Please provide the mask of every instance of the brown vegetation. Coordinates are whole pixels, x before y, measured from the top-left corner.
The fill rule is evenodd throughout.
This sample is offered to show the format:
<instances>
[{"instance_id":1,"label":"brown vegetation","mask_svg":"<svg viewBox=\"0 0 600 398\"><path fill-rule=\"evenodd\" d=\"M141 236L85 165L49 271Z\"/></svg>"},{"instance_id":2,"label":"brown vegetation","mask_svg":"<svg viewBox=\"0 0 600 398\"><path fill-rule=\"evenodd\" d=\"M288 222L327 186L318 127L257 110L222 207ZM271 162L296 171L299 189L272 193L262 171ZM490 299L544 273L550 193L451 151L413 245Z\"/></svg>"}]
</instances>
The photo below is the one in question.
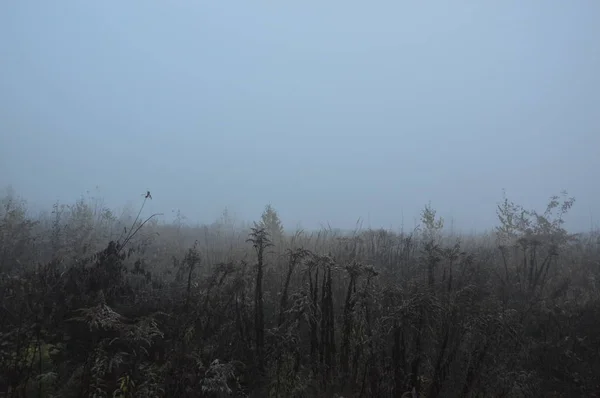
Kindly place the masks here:
<instances>
[{"instance_id":1,"label":"brown vegetation","mask_svg":"<svg viewBox=\"0 0 600 398\"><path fill-rule=\"evenodd\" d=\"M268 205L261 222L250 228L234 228L227 217L214 225L192 228L178 221L170 225L160 225L155 218L118 218L103 207L82 199L71 206L55 205L51 215L28 218L23 202L8 194L0 211L0 395L8 397L403 397L483 397L600 396L600 240L598 234L572 235L562 228L563 217L574 202L569 197L553 197L544 213L529 211L505 199L498 207L499 227L492 235L461 238L444 234L442 221L431 207L424 207L419 228L407 234L371 229L343 235L329 230L311 233L284 234L274 209Z\"/></svg>"}]
</instances>

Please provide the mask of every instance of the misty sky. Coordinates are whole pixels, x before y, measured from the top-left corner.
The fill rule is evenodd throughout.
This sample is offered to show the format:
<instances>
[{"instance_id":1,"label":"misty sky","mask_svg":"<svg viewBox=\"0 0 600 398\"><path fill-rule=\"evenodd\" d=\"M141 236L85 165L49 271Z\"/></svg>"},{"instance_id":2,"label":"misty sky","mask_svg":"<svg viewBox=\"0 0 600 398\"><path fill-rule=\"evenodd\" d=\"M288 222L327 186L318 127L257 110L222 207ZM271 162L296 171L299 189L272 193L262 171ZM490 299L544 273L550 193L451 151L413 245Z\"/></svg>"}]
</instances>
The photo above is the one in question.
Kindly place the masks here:
<instances>
[{"instance_id":1,"label":"misty sky","mask_svg":"<svg viewBox=\"0 0 600 398\"><path fill-rule=\"evenodd\" d=\"M522 205L543 208L548 197L566 188L577 200L568 225L586 230L600 221L600 7L598 0L464 1L428 2L300 1L46 1L4 0L0 5L0 188L10 185L34 206L49 206L57 200L73 202L87 191L101 195L113 207L140 203L142 191L151 190L154 199L146 210L169 214L177 208L192 221L213 222L226 206L244 220L257 220L266 203L272 203L288 227L312 228L329 222L333 227L352 228L360 216L373 227L412 227L419 210L428 202L459 228L480 231L495 224L495 204L502 199L502 190Z\"/></svg>"}]
</instances>

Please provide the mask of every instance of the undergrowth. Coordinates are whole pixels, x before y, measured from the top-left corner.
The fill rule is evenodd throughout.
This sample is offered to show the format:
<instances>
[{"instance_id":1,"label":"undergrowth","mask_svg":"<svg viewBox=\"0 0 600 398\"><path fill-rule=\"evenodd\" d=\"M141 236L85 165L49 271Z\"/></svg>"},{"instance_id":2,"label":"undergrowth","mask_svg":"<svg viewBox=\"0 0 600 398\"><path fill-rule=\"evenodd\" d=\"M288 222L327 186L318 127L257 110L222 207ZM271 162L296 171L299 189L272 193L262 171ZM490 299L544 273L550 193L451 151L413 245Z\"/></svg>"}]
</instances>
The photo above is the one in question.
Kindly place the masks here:
<instances>
[{"instance_id":1,"label":"undergrowth","mask_svg":"<svg viewBox=\"0 0 600 398\"><path fill-rule=\"evenodd\" d=\"M142 219L143 203L136 217L120 218L102 206L94 206L82 199L69 206L56 204L47 217L28 218L25 203L10 193L3 199L0 220L0 392L5 397L481 397L600 396L600 234L571 235L563 227L563 219L575 201L565 195L552 197L543 213L525 209L505 198L498 207L499 226L492 236L467 239L444 234L444 224L431 206L424 207L419 228L407 234L372 229L342 235L329 229L314 233L285 234L275 210L268 205L260 222L243 229L233 227L227 214L215 225L193 228L179 220L171 225L159 224L154 215Z\"/></svg>"}]
</instances>

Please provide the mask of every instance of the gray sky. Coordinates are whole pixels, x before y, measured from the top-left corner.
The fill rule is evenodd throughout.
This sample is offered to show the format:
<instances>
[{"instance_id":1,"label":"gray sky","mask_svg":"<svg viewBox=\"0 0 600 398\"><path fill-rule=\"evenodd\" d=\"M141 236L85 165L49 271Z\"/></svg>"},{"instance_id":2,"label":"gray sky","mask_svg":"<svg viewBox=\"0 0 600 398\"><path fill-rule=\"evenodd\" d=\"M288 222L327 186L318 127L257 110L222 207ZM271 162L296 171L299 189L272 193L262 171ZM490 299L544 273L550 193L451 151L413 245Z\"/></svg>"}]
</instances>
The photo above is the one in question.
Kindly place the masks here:
<instances>
[{"instance_id":1,"label":"gray sky","mask_svg":"<svg viewBox=\"0 0 600 398\"><path fill-rule=\"evenodd\" d=\"M43 1L9 0L0 3L0 186L11 185L34 205L49 205L58 199L71 202L95 187L112 207L138 202L147 188L155 197L147 210L167 213L179 208L190 220L212 222L226 206L244 220L256 220L267 203L273 203L287 226L318 227L321 222L342 228L352 227L360 216L373 227L412 226L415 215L428 201L459 228L481 230L495 224L495 207L505 188L509 197L526 206L545 206L547 197L565 188L578 199L568 225L584 229L600 220L600 6L598 0L464 1L431 2L287 1Z\"/></svg>"}]
</instances>

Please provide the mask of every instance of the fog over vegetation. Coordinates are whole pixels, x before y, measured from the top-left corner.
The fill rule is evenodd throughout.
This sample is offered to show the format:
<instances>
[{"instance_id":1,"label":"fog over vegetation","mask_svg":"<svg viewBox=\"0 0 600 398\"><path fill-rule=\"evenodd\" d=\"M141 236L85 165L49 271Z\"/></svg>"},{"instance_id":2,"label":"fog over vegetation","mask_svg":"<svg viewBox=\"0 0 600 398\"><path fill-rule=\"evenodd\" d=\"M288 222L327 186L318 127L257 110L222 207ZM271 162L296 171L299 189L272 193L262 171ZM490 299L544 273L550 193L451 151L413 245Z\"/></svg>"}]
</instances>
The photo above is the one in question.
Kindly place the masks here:
<instances>
[{"instance_id":1,"label":"fog over vegetation","mask_svg":"<svg viewBox=\"0 0 600 398\"><path fill-rule=\"evenodd\" d=\"M592 1L398 2L321 2L65 1L4 1L0 9L0 397L258 397L394 397L600 397L600 37L600 2Z\"/></svg>"}]
</instances>

